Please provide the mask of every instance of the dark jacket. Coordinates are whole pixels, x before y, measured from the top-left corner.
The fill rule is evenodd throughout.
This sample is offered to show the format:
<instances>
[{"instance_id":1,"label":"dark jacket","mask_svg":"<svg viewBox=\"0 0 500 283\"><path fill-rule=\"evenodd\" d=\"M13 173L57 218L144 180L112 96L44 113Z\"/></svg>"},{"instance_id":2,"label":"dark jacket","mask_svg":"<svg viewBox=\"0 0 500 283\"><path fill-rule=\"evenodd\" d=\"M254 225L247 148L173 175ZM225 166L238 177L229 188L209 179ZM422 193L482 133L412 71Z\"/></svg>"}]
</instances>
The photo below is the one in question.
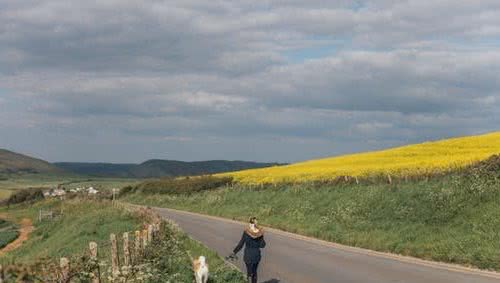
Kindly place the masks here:
<instances>
[{"instance_id":1,"label":"dark jacket","mask_svg":"<svg viewBox=\"0 0 500 283\"><path fill-rule=\"evenodd\" d=\"M244 254L244 263L256 263L260 262L261 257L261 253L260 249L265 247L266 243L263 236L262 230L258 233L252 233L249 229L245 229L241 238L238 244L233 251L236 255L245 245Z\"/></svg>"}]
</instances>

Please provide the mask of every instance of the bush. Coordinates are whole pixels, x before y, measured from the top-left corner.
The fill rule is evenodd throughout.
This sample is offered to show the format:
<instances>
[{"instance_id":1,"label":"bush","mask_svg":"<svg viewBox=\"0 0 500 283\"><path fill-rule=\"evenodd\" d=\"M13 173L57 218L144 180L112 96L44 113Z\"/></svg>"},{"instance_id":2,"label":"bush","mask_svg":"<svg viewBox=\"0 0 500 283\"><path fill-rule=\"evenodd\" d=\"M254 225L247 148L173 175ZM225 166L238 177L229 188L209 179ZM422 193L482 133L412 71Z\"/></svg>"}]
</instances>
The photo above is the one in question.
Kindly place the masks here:
<instances>
[{"instance_id":1,"label":"bush","mask_svg":"<svg viewBox=\"0 0 500 283\"><path fill-rule=\"evenodd\" d=\"M24 189L16 191L12 194L10 196L6 201L7 205L20 204L18 203L30 202L42 199L44 198L43 192L41 188L31 188L27 189Z\"/></svg>"},{"instance_id":2,"label":"bush","mask_svg":"<svg viewBox=\"0 0 500 283\"><path fill-rule=\"evenodd\" d=\"M201 177L188 177L181 179L164 179L144 182L134 187L128 186L122 189L121 194L122 195L133 192L140 192L148 194L188 194L215 189L232 184L232 177L223 177L203 176Z\"/></svg>"}]
</instances>

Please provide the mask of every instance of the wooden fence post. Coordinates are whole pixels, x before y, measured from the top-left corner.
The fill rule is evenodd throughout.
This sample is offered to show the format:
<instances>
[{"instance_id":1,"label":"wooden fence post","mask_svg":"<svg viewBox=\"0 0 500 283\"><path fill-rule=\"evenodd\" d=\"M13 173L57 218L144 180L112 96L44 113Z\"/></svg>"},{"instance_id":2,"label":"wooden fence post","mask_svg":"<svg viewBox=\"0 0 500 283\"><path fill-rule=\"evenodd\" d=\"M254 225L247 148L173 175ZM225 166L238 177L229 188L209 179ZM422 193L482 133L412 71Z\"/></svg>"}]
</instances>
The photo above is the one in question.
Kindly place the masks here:
<instances>
[{"instance_id":1,"label":"wooden fence post","mask_svg":"<svg viewBox=\"0 0 500 283\"><path fill-rule=\"evenodd\" d=\"M390 175L390 174L387 175L388 183L391 184L392 184L392 179Z\"/></svg>"},{"instance_id":2,"label":"wooden fence post","mask_svg":"<svg viewBox=\"0 0 500 283\"><path fill-rule=\"evenodd\" d=\"M116 276L117 273L119 273L119 269L118 254L117 246L116 235L114 234L110 234L111 248L111 254L112 272L113 276Z\"/></svg>"},{"instance_id":3,"label":"wooden fence post","mask_svg":"<svg viewBox=\"0 0 500 283\"><path fill-rule=\"evenodd\" d=\"M147 230L147 237L148 243L151 243L153 238L153 225L151 224L149 224Z\"/></svg>"},{"instance_id":4,"label":"wooden fence post","mask_svg":"<svg viewBox=\"0 0 500 283\"><path fill-rule=\"evenodd\" d=\"M61 282L65 283L70 281L70 268L69 264L70 264L68 259L64 257L63 257L61 258L60 259L61 278Z\"/></svg>"},{"instance_id":5,"label":"wooden fence post","mask_svg":"<svg viewBox=\"0 0 500 283\"><path fill-rule=\"evenodd\" d=\"M148 238L147 233L148 235L147 229L144 229L142 232L143 245L143 249L145 249L147 247L148 243Z\"/></svg>"},{"instance_id":6,"label":"wooden fence post","mask_svg":"<svg viewBox=\"0 0 500 283\"><path fill-rule=\"evenodd\" d=\"M155 229L155 237L158 237L160 234L160 223L157 223L154 225Z\"/></svg>"},{"instance_id":7,"label":"wooden fence post","mask_svg":"<svg viewBox=\"0 0 500 283\"><path fill-rule=\"evenodd\" d=\"M0 266L0 283L4 283L4 278L5 280L3 267L1 264Z\"/></svg>"},{"instance_id":8,"label":"wooden fence post","mask_svg":"<svg viewBox=\"0 0 500 283\"><path fill-rule=\"evenodd\" d=\"M92 283L100 283L100 270L98 262L98 252L97 247L98 247L96 242L90 242L89 244L90 258L97 263L97 269L96 271L92 273L91 280Z\"/></svg>"},{"instance_id":9,"label":"wooden fence post","mask_svg":"<svg viewBox=\"0 0 500 283\"><path fill-rule=\"evenodd\" d=\"M135 231L134 248L134 264L136 264L139 262L139 258L141 254L141 232L139 231Z\"/></svg>"},{"instance_id":10,"label":"wooden fence post","mask_svg":"<svg viewBox=\"0 0 500 283\"><path fill-rule=\"evenodd\" d=\"M355 181L358 186L359 184L359 180L357 176L355 176Z\"/></svg>"},{"instance_id":11,"label":"wooden fence post","mask_svg":"<svg viewBox=\"0 0 500 283\"><path fill-rule=\"evenodd\" d=\"M130 265L130 260L129 241L129 236L128 232L124 232L126 233L123 233L123 255L124 253L123 261L123 265L126 266Z\"/></svg>"}]
</instances>

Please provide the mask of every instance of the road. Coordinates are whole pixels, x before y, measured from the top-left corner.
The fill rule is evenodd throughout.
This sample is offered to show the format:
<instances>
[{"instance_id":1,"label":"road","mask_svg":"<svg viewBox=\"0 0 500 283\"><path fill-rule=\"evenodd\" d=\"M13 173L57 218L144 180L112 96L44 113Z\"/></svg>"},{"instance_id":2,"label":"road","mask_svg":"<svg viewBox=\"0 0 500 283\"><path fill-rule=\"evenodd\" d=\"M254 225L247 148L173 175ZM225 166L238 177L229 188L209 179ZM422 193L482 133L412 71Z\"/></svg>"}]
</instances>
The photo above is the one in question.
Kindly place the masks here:
<instances>
[{"instance_id":1,"label":"road","mask_svg":"<svg viewBox=\"0 0 500 283\"><path fill-rule=\"evenodd\" d=\"M383 283L500 283L500 274L470 269L458 266L431 262L408 257L404 257L340 245L297 235L273 229L267 228L264 235L268 246L263 250L263 257L259 270L259 282L265 283ZM154 208L161 216L172 220L193 238L201 242L223 256L228 255L240 239L244 224L231 220L162 208ZM244 271L244 264L240 261L243 255L239 254L240 260L234 264Z\"/></svg>"}]
</instances>

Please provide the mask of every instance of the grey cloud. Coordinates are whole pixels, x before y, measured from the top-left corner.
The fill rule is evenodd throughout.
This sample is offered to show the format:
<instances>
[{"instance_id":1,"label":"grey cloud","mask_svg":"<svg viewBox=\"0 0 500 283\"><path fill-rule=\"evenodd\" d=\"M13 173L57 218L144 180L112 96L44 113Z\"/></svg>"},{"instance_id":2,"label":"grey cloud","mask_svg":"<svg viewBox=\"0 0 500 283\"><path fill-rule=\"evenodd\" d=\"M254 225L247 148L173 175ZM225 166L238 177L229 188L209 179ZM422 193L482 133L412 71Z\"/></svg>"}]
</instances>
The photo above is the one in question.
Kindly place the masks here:
<instances>
[{"instance_id":1,"label":"grey cloud","mask_svg":"<svg viewBox=\"0 0 500 283\"><path fill-rule=\"evenodd\" d=\"M500 51L497 38L500 33L500 4L496 1L329 1L234 1L212 2L194 0L184 1L98 1L21 1L8 0L0 2L0 145L54 160L138 161L163 154L180 159L224 158L291 161L340 153L380 148L442 137L478 133L498 129L500 108ZM311 59L306 53L326 47L333 47ZM119 152L132 153L127 157Z\"/></svg>"}]
</instances>

